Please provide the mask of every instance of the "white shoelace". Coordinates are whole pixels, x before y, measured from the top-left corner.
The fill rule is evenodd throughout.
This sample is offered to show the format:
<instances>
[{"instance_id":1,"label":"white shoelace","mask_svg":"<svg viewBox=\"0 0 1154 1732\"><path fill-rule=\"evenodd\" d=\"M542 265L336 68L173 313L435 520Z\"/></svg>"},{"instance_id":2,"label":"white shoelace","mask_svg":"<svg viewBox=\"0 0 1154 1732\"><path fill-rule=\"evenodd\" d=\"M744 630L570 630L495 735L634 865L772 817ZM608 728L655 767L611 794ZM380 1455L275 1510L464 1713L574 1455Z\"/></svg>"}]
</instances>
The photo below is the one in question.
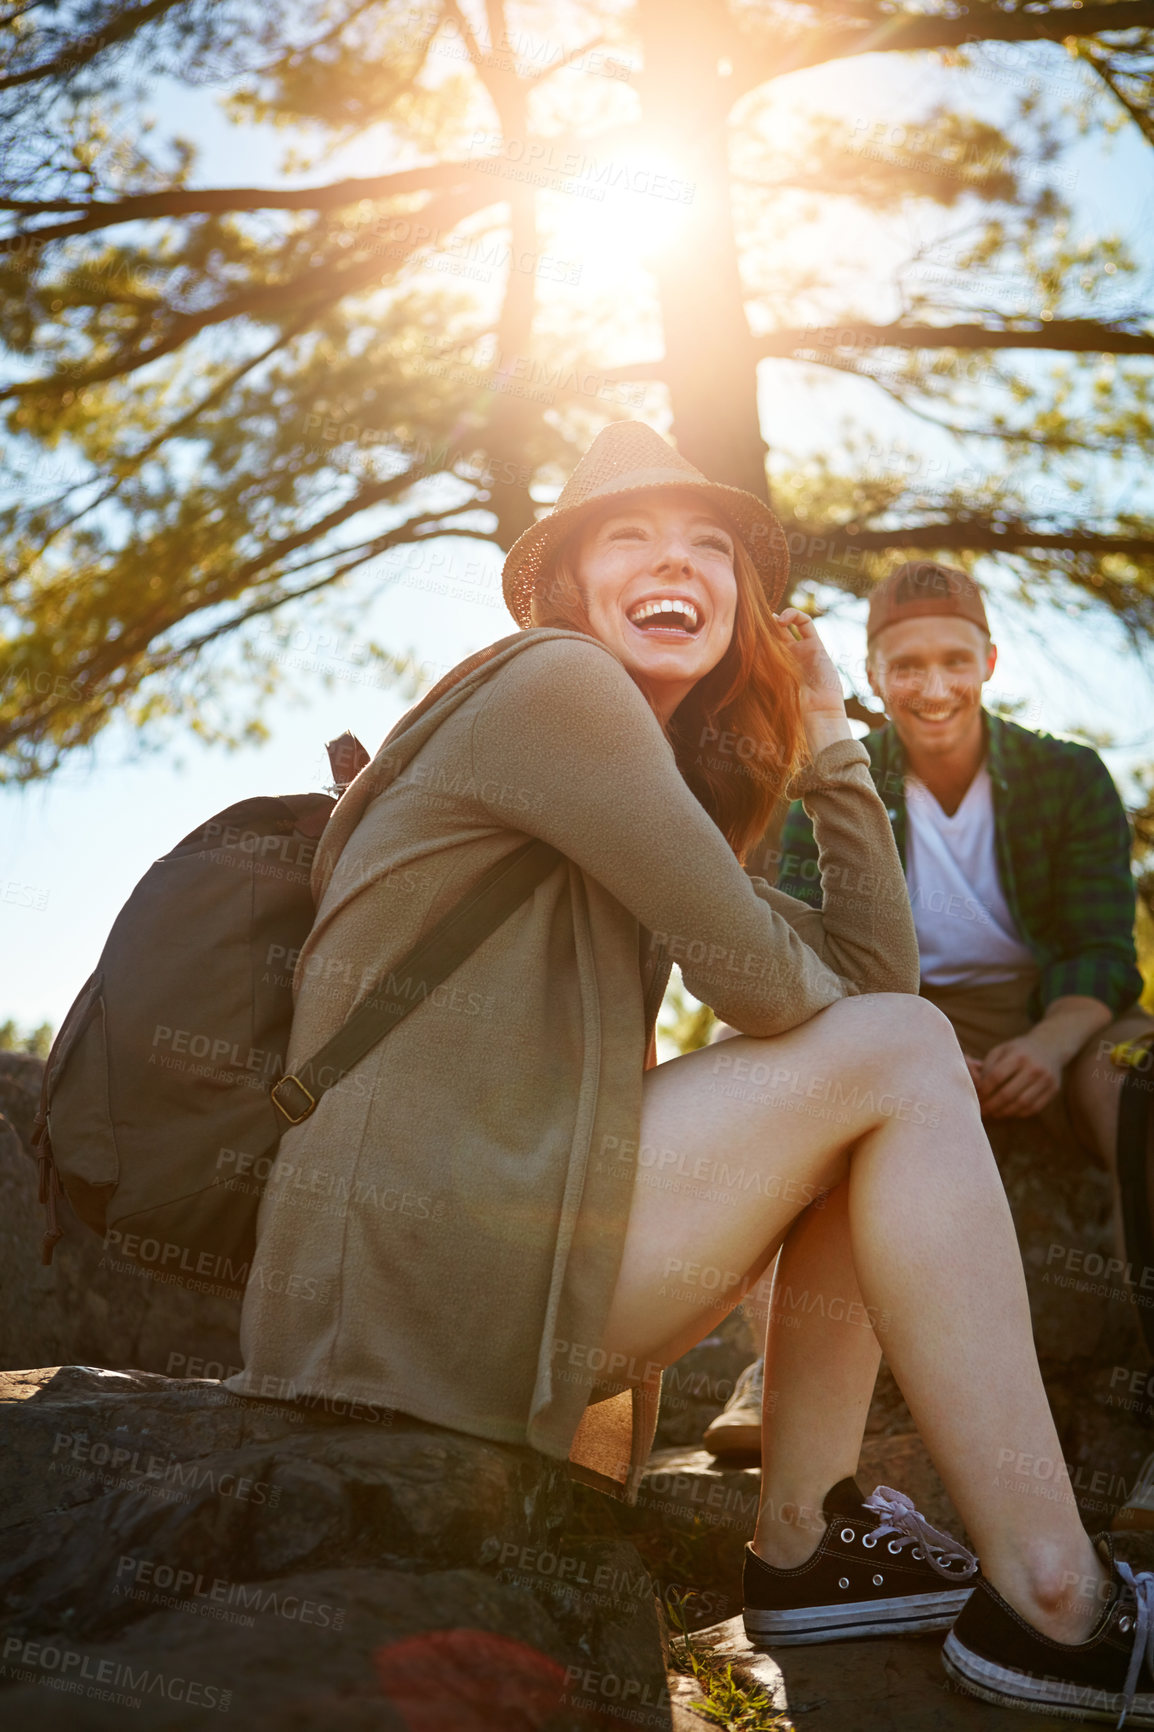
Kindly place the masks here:
<instances>
[{"instance_id":1,"label":"white shoelace","mask_svg":"<svg viewBox=\"0 0 1154 1732\"><path fill-rule=\"evenodd\" d=\"M1134 1703L1143 1657L1147 1660L1149 1670L1154 1674L1154 1573L1141 1571L1135 1574L1126 1562L1117 1559L1116 1568L1123 1582L1134 1591L1136 1598L1136 1612L1135 1629L1128 1671L1123 1692L1123 1708L1116 1727L1122 1728Z\"/></svg>"},{"instance_id":2,"label":"white shoelace","mask_svg":"<svg viewBox=\"0 0 1154 1732\"><path fill-rule=\"evenodd\" d=\"M870 1536L879 1539L893 1535L899 1550L907 1542L922 1546L927 1561L940 1576L956 1582L967 1579L978 1571L978 1558L952 1537L929 1524L906 1494L886 1486L878 1486L864 1502L864 1507L883 1519ZM951 1570L944 1567L937 1554L967 1564L964 1570Z\"/></svg>"}]
</instances>

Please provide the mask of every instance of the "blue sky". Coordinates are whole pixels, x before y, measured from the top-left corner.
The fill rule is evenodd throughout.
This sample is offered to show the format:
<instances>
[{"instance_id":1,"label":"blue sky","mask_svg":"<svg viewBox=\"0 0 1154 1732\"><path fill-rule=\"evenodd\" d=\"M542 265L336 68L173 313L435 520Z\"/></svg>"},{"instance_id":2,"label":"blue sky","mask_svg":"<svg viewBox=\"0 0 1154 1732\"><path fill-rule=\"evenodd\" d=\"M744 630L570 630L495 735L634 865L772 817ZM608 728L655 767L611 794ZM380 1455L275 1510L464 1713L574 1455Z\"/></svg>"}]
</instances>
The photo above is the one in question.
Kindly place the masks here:
<instances>
[{"instance_id":1,"label":"blue sky","mask_svg":"<svg viewBox=\"0 0 1154 1732\"><path fill-rule=\"evenodd\" d=\"M279 652L296 693L277 696L264 712L271 736L266 745L233 751L205 746L189 734L171 734L145 753L119 722L44 785L0 791L0 953L4 958L0 1014L26 1025L58 1021L93 965L120 905L151 861L211 813L250 794L303 791L329 780L322 742L350 726L372 751L413 698L384 680L364 657L365 644L375 636L395 652L411 652L431 680L476 648L515 629L500 602L498 550L470 541L393 557L355 585L356 629L348 642L336 643L323 607L298 610L285 624L287 640ZM991 617L1003 654L989 697L1014 703L1019 721L1054 731L1085 729L1108 732L1118 744L1104 755L1124 789L1132 767L1154 758L1150 678L1109 622L1071 621L1052 608L1026 613L1005 599L997 567L990 567ZM193 134L202 144L199 182L273 182L285 137L246 128L242 154L231 130L210 116L211 92L187 93L174 86L157 93L166 126ZM1154 211L1154 152L1127 136L1107 156L1096 143L1076 146L1077 206L1086 223L1131 231L1139 214ZM764 428L769 443L819 450L832 414L848 407L850 397L816 397L802 369L777 368L763 387ZM826 634L831 647L859 690L864 606L842 600ZM858 62L851 75L879 106L915 85L921 75L912 65L870 82L868 65ZM881 441L912 429L887 407L857 398ZM591 295L612 286L599 267L588 280ZM1154 226L1143 218L1142 245ZM234 665L225 682L241 677Z\"/></svg>"}]
</instances>

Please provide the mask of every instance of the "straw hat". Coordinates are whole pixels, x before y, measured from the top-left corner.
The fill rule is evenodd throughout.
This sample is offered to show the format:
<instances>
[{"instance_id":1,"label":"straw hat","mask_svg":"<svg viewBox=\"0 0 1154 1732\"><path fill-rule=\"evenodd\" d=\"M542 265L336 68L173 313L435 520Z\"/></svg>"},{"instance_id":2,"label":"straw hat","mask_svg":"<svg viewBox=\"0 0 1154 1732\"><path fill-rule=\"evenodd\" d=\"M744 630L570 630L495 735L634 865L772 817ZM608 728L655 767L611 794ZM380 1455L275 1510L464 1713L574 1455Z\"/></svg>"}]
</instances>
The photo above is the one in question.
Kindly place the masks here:
<instances>
[{"instance_id":1,"label":"straw hat","mask_svg":"<svg viewBox=\"0 0 1154 1732\"><path fill-rule=\"evenodd\" d=\"M521 628L531 625L530 602L538 579L559 546L592 508L640 492L673 487L700 491L732 526L746 548L758 572L772 608L776 610L786 590L789 568L788 546L782 525L766 504L745 490L712 482L676 452L672 446L643 422L614 422L602 430L577 465L550 513L520 536L509 551L503 569L503 591L508 608Z\"/></svg>"}]
</instances>

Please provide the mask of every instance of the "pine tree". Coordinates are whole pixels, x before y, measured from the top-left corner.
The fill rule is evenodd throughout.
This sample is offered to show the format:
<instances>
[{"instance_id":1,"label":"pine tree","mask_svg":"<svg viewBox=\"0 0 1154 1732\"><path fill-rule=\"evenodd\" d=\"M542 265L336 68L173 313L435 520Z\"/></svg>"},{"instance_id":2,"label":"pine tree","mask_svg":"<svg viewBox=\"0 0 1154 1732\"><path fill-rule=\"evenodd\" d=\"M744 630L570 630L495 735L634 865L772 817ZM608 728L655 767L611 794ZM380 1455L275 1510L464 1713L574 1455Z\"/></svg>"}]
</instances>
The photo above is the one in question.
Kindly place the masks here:
<instances>
[{"instance_id":1,"label":"pine tree","mask_svg":"<svg viewBox=\"0 0 1154 1732\"><path fill-rule=\"evenodd\" d=\"M1042 6L940 4L925 12L887 0L647 0L554 4L301 0L270 10L250 0L79 0L49 8L0 0L6 38L0 70L0 298L7 353L0 730L12 780L42 777L122 710L142 726L176 714L204 732L259 728L259 702L280 675L253 628L308 596L350 585L387 551L450 535L508 547L608 417L668 413L681 451L713 477L771 496L789 531L799 589L826 582L861 594L896 555L934 554L966 565L994 553L1031 599L1049 593L1120 618L1137 639L1154 633L1154 533L1142 491L1152 440L1148 390L1154 334L1139 265L1118 237L1079 233L1066 165L1071 138L1125 126L1153 143L1154 0ZM201 187L195 149L145 120L158 75L217 93L234 120L276 124L291 143L290 171L270 186ZM879 444L860 394L856 422L820 461L765 447L758 395L801 364L812 379L850 376L907 415L908 442ZM608 308L587 304L566 225L623 181L647 215L676 206L675 238ZM864 85L890 63L925 67L931 97L884 122L844 110L787 118L799 75L841 62L861 67ZM831 214L914 236L885 290L796 243ZM381 172L325 178L326 158L368 140ZM233 645L249 678L222 690L215 646ZM919 455L919 433L950 439L950 461ZM1005 112L997 124L974 113L995 90Z\"/></svg>"}]
</instances>

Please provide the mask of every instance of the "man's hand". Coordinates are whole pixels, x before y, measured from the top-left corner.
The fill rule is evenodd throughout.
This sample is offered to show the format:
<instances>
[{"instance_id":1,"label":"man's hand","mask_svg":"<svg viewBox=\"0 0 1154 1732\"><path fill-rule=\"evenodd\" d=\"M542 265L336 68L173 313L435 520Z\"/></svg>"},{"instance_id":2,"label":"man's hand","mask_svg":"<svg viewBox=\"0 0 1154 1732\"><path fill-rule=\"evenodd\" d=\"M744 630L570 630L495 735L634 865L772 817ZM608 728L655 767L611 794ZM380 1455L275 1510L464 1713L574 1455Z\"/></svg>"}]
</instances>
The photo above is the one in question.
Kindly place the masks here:
<instances>
[{"instance_id":1,"label":"man's hand","mask_svg":"<svg viewBox=\"0 0 1154 1732\"><path fill-rule=\"evenodd\" d=\"M1050 1002L1041 1021L1025 1034L993 1047L982 1062L967 1057L967 1065L974 1080L984 1118L1028 1117L1041 1111L1061 1090L1063 1069L1093 1035L1111 1021L1113 1013L1104 1002L1082 995L1065 995Z\"/></svg>"},{"instance_id":2,"label":"man's hand","mask_svg":"<svg viewBox=\"0 0 1154 1732\"><path fill-rule=\"evenodd\" d=\"M1026 1034L994 1046L979 1065L975 1060L967 1060L975 1082L984 1118L1028 1117L1039 1112L1055 1098L1061 1087L1063 1062L1039 1023Z\"/></svg>"}]
</instances>

